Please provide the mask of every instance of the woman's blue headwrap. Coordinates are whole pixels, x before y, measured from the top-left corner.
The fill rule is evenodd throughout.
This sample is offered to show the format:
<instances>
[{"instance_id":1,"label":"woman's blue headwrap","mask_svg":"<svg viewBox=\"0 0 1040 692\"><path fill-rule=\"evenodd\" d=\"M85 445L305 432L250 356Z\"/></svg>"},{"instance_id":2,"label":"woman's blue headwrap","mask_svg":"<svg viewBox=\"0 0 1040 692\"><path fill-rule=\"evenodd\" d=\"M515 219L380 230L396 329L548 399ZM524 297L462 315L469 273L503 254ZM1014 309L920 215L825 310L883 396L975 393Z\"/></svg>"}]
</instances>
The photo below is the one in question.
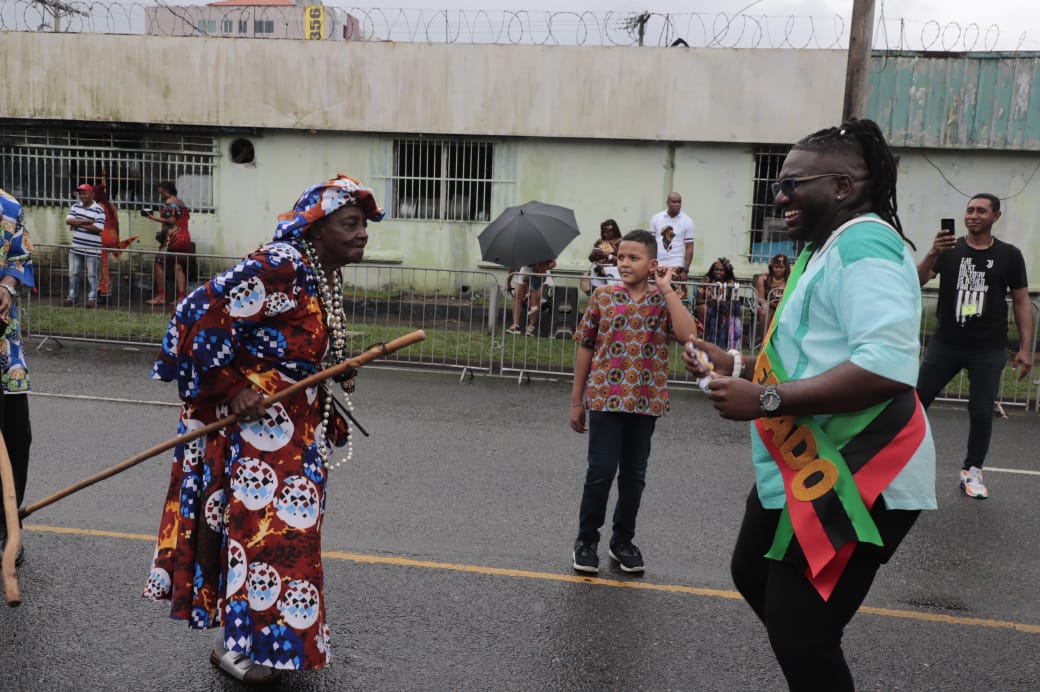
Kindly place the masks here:
<instances>
[{"instance_id":1,"label":"woman's blue headwrap","mask_svg":"<svg viewBox=\"0 0 1040 692\"><path fill-rule=\"evenodd\" d=\"M378 222L384 217L384 211L378 207L371 189L363 186L358 180L340 173L335 178L312 186L305 190L294 205L293 210L279 215L274 240L289 240L302 236L313 222L330 214L344 206L359 206L368 220Z\"/></svg>"}]
</instances>

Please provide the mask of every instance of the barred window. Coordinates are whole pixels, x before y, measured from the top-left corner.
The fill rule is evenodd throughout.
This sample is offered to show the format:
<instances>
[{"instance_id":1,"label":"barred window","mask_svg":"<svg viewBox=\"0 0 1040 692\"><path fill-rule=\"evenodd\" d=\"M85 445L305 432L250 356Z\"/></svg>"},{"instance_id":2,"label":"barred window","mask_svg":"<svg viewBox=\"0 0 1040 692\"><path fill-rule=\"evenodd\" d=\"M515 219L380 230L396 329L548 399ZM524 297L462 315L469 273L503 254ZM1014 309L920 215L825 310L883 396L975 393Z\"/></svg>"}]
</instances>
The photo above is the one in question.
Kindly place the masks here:
<instances>
[{"instance_id":1,"label":"barred window","mask_svg":"<svg viewBox=\"0 0 1040 692\"><path fill-rule=\"evenodd\" d=\"M203 33L211 34L216 32L216 20L204 19L200 19L197 21L196 28Z\"/></svg>"},{"instance_id":2,"label":"barred window","mask_svg":"<svg viewBox=\"0 0 1040 692\"><path fill-rule=\"evenodd\" d=\"M127 131L116 132L35 128L29 129L5 128L0 133L0 177L6 190L27 205L66 205L75 199L75 188L82 183L105 183L111 199L122 208L146 208L157 203L157 183L167 180L175 182L180 196L194 212L213 212L213 172L219 155L215 137Z\"/></svg>"},{"instance_id":3,"label":"barred window","mask_svg":"<svg viewBox=\"0 0 1040 692\"><path fill-rule=\"evenodd\" d=\"M752 151L754 159L754 168L750 217L749 248L749 262L766 263L774 254L783 253L793 258L795 252L795 244L789 239L782 213L775 206L771 185L777 178L790 147L786 145L754 145Z\"/></svg>"},{"instance_id":4,"label":"barred window","mask_svg":"<svg viewBox=\"0 0 1040 692\"><path fill-rule=\"evenodd\" d=\"M254 20L254 34L270 33L274 33L274 20Z\"/></svg>"},{"instance_id":5,"label":"barred window","mask_svg":"<svg viewBox=\"0 0 1040 692\"><path fill-rule=\"evenodd\" d=\"M495 145L491 142L458 139L446 140L424 139L395 139L393 151L392 196L392 215L397 218L457 221L489 221L490 217Z\"/></svg>"}]
</instances>

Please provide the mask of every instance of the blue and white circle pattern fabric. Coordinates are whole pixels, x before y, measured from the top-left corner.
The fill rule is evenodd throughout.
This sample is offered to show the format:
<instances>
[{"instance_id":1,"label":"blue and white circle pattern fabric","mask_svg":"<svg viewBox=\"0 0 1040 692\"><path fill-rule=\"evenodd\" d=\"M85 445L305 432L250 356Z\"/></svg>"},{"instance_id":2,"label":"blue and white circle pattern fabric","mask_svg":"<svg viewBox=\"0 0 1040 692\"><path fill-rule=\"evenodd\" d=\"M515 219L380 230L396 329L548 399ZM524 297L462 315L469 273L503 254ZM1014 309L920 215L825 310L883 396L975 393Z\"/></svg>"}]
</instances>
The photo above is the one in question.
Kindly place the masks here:
<instances>
[{"instance_id":1,"label":"blue and white circle pattern fabric","mask_svg":"<svg viewBox=\"0 0 1040 692\"><path fill-rule=\"evenodd\" d=\"M254 421L239 423L242 440L258 450L265 452L273 452L279 450L291 441L295 428L293 421L281 403L276 403L268 407L264 416Z\"/></svg>"},{"instance_id":2,"label":"blue and white circle pattern fabric","mask_svg":"<svg viewBox=\"0 0 1040 692\"><path fill-rule=\"evenodd\" d=\"M227 552L227 582L226 595L230 597L241 589L245 583L248 568L247 557L243 546L237 541L229 538Z\"/></svg>"},{"instance_id":3,"label":"blue and white circle pattern fabric","mask_svg":"<svg viewBox=\"0 0 1040 692\"><path fill-rule=\"evenodd\" d=\"M278 516L289 526L296 529L306 529L314 526L318 519L320 508L320 499L318 490L310 480L302 476L287 476L283 482L274 505Z\"/></svg>"},{"instance_id":4,"label":"blue and white circle pattern fabric","mask_svg":"<svg viewBox=\"0 0 1040 692\"><path fill-rule=\"evenodd\" d=\"M224 649L246 652L252 649L253 640L252 636L253 628L252 615L246 602L242 601L230 602L224 612Z\"/></svg>"},{"instance_id":5,"label":"blue and white circle pattern fabric","mask_svg":"<svg viewBox=\"0 0 1040 692\"><path fill-rule=\"evenodd\" d=\"M196 438L182 444L182 468L185 473L191 473L196 471L203 459L204 453L204 440L200 438ZM204 426L203 422L197 419L188 418L181 421L182 426L178 433L182 435L193 432Z\"/></svg>"},{"instance_id":6,"label":"blue and white circle pattern fabric","mask_svg":"<svg viewBox=\"0 0 1040 692\"><path fill-rule=\"evenodd\" d=\"M222 533L226 522L225 516L226 504L226 497L223 489L218 489L211 494L206 502L204 514L206 522L210 529L217 533Z\"/></svg>"},{"instance_id":7,"label":"blue and white circle pattern fabric","mask_svg":"<svg viewBox=\"0 0 1040 692\"><path fill-rule=\"evenodd\" d=\"M266 289L262 280L255 276L233 287L228 294L228 314L234 318L245 318L257 315L263 307L266 295Z\"/></svg>"},{"instance_id":8,"label":"blue and white circle pattern fabric","mask_svg":"<svg viewBox=\"0 0 1040 692\"><path fill-rule=\"evenodd\" d=\"M294 628L300 630L309 628L316 622L319 615L320 593L316 586L307 580L295 580L288 583L283 595L278 604L279 611L285 623Z\"/></svg>"},{"instance_id":9,"label":"blue and white circle pattern fabric","mask_svg":"<svg viewBox=\"0 0 1040 692\"><path fill-rule=\"evenodd\" d=\"M296 307L296 302L284 292L278 292L268 295L265 307L265 316L270 317L283 313Z\"/></svg>"},{"instance_id":10,"label":"blue and white circle pattern fabric","mask_svg":"<svg viewBox=\"0 0 1040 692\"><path fill-rule=\"evenodd\" d=\"M169 574L165 569L154 567L149 574L144 593L145 597L151 600L160 600L169 596L171 584L171 578Z\"/></svg>"},{"instance_id":11,"label":"blue and white circle pattern fabric","mask_svg":"<svg viewBox=\"0 0 1040 692\"><path fill-rule=\"evenodd\" d=\"M236 462L231 484L231 488L235 498L242 502L249 510L256 511L267 505L274 499L278 486L277 477L272 467L259 459L245 457Z\"/></svg>"},{"instance_id":12,"label":"blue and white circle pattern fabric","mask_svg":"<svg viewBox=\"0 0 1040 692\"><path fill-rule=\"evenodd\" d=\"M279 669L297 669L301 667L303 658L303 642L296 632L281 624L272 624L264 628L258 633L253 658L257 663Z\"/></svg>"},{"instance_id":13,"label":"blue and white circle pattern fabric","mask_svg":"<svg viewBox=\"0 0 1040 692\"><path fill-rule=\"evenodd\" d=\"M274 605L278 600L281 589L281 577L277 570L269 564L261 562L254 562L249 564L247 580L247 591L250 608L256 611L263 611Z\"/></svg>"}]
</instances>

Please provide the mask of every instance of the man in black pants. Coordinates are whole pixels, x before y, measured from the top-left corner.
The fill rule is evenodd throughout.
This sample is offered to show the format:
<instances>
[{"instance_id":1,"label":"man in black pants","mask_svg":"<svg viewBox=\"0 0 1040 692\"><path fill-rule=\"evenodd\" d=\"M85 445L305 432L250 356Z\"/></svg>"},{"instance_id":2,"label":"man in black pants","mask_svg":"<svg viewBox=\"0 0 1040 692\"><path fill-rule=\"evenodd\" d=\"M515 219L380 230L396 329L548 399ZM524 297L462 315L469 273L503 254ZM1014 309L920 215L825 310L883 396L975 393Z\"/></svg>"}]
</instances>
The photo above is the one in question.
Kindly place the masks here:
<instances>
[{"instance_id":1,"label":"man in black pants","mask_svg":"<svg viewBox=\"0 0 1040 692\"><path fill-rule=\"evenodd\" d=\"M1024 259L1018 248L992 236L992 226L1001 216L999 197L981 192L969 200L965 214L966 236L958 239L953 232L940 231L927 255L917 264L921 286L939 274L940 280L936 330L931 339L920 368L917 391L923 405L927 408L947 383L962 369L967 369L969 380L969 430L966 455L960 474L960 488L969 497L980 499L988 497L982 471L991 436L994 406L1006 360L1008 329L1006 294L1010 291L1019 338L1019 347L1012 366L1019 370L1019 380L1025 378L1031 370L1032 315Z\"/></svg>"},{"instance_id":2,"label":"man in black pants","mask_svg":"<svg viewBox=\"0 0 1040 692\"><path fill-rule=\"evenodd\" d=\"M20 326L17 307L14 302L20 284L33 286L33 269L31 259L32 244L24 225L24 216L20 203L0 189L0 282L0 427L12 466L17 504L21 505L26 485L31 433L28 408L29 377L20 334ZM6 528L0 520L0 551L6 543ZM20 550L15 562L20 565L24 553Z\"/></svg>"}]
</instances>

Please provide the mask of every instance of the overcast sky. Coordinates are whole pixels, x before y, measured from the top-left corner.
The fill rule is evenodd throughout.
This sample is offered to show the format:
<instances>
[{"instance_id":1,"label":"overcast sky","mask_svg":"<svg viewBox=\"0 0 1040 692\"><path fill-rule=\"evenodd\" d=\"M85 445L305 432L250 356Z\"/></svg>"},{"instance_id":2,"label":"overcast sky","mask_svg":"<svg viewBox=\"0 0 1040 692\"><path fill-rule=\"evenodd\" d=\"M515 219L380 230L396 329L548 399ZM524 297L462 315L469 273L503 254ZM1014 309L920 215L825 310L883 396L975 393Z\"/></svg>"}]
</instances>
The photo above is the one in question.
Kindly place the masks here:
<instances>
[{"instance_id":1,"label":"overcast sky","mask_svg":"<svg viewBox=\"0 0 1040 692\"><path fill-rule=\"evenodd\" d=\"M953 23L965 28L976 49L1025 50L1040 51L1040 2L1035 0L896 0L876 0L876 19L886 18L890 45L894 45L901 18L911 48L921 48L921 43L931 41L942 26L949 42L956 41L957 28ZM791 16L826 19L841 15L847 21L851 14L853 0L680 0L390 0L380 5L385 8L463 9L468 10L545 11L584 10L596 12L616 11L624 13L644 10L657 13L736 13L743 9L747 15L783 18ZM356 0L325 0L338 6L378 7ZM881 38L877 28L875 45L880 47ZM940 51L943 47L934 42L931 49ZM954 50L962 47L954 45L947 48ZM980 34L976 42L972 32Z\"/></svg>"}]
</instances>

